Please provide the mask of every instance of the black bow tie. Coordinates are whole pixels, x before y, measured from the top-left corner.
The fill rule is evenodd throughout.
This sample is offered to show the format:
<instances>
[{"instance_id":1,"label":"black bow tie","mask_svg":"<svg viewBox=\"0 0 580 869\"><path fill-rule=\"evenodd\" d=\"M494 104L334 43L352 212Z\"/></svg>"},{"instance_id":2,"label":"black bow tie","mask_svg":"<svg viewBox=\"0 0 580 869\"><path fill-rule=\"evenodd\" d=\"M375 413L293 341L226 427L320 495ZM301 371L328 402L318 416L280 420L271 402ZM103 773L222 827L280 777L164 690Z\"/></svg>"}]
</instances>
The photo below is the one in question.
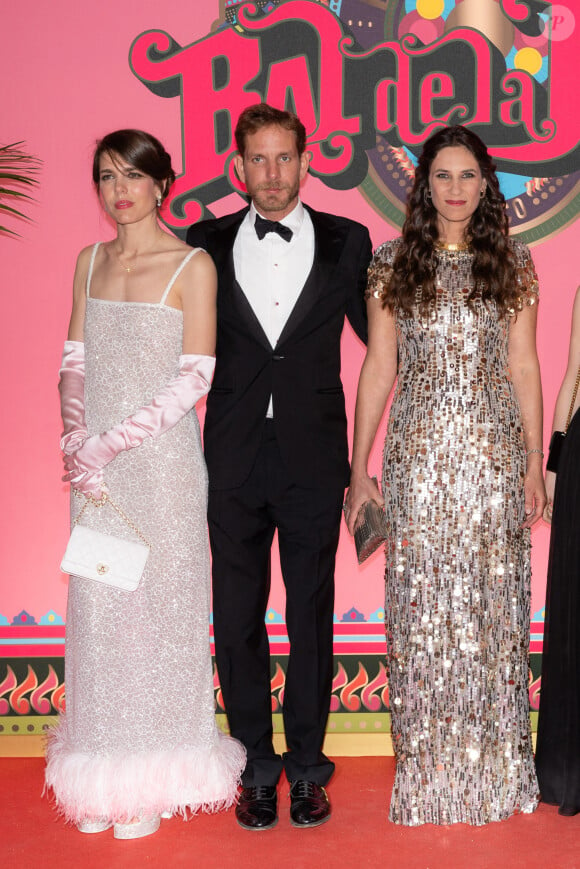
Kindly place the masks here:
<instances>
[{"instance_id":1,"label":"black bow tie","mask_svg":"<svg viewBox=\"0 0 580 869\"><path fill-rule=\"evenodd\" d=\"M267 233L272 232L276 233L287 242L291 240L293 233L291 229L277 221L273 221L263 218L258 214L256 214L255 229L259 240L263 239Z\"/></svg>"}]
</instances>

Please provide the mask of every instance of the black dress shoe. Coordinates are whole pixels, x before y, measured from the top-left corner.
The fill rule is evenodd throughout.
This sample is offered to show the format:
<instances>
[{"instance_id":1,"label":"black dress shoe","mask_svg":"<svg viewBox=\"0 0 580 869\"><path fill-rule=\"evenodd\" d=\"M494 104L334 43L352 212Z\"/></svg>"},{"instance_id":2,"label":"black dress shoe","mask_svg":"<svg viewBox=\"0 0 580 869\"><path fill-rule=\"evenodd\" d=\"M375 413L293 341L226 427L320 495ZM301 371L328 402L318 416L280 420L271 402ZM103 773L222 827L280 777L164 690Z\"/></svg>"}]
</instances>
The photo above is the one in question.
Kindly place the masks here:
<instances>
[{"instance_id":1,"label":"black dress shoe","mask_svg":"<svg viewBox=\"0 0 580 869\"><path fill-rule=\"evenodd\" d=\"M296 827L316 827L327 821L331 814L331 806L325 788L309 781L303 780L297 780L291 784L290 793L291 803L290 812L291 824Z\"/></svg>"},{"instance_id":2,"label":"black dress shoe","mask_svg":"<svg viewBox=\"0 0 580 869\"><path fill-rule=\"evenodd\" d=\"M237 822L243 828L249 830L266 830L274 827L278 823L277 808L277 791L276 786L260 786L243 787L235 811Z\"/></svg>"}]
</instances>

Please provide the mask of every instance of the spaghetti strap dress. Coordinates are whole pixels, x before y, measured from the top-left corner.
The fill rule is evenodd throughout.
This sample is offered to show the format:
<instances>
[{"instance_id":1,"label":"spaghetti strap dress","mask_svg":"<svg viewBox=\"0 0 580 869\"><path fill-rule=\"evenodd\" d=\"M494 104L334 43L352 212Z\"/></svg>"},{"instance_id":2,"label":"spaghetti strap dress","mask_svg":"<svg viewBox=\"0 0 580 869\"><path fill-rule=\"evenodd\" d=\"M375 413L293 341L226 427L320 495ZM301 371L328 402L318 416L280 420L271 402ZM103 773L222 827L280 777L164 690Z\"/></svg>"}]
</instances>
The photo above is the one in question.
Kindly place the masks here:
<instances>
[{"instance_id":1,"label":"spaghetti strap dress","mask_svg":"<svg viewBox=\"0 0 580 869\"><path fill-rule=\"evenodd\" d=\"M147 438L140 447L120 453L103 471L110 495L152 546L139 587L132 593L71 575L68 595L65 662L66 708L50 738L47 751L46 781L68 821L77 823L87 818L106 818L121 824L136 817L215 810L234 804L245 759L243 746L217 729L214 713L214 684L209 642L210 570L206 524L207 474L195 408L158 439ZM93 250L86 287L85 346L85 412L89 435L106 431L145 404L177 374L182 347L183 312L165 304L177 276L197 250L188 253L162 293L159 303L117 302L90 297L90 286L98 243ZM106 533L138 539L112 508L87 508L81 522ZM73 522L85 499L71 497L71 518Z\"/></svg>"}]
</instances>

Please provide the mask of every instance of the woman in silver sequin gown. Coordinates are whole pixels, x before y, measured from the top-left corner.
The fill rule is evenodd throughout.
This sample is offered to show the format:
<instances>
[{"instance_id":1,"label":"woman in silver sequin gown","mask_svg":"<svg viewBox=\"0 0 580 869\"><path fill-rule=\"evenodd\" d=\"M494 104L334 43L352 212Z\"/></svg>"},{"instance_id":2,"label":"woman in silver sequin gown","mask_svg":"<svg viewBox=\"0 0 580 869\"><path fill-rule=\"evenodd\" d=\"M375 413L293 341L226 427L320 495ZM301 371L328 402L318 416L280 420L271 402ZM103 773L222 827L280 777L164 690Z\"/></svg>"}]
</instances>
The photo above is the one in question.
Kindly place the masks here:
<instances>
[{"instance_id":1,"label":"woman in silver sequin gown","mask_svg":"<svg viewBox=\"0 0 580 869\"><path fill-rule=\"evenodd\" d=\"M530 601L530 528L543 512L541 388L535 342L537 280L529 252L523 244L508 240L505 207L491 160L481 140L463 127L443 129L428 140L421 155L401 239L379 246L370 265L368 294L369 344L358 390L351 483L346 503L347 522L352 533L361 504L381 497L367 474L368 456L393 383L397 378L385 443L382 482L387 521L385 617L389 687L396 772L389 819L406 825L464 823L481 824L535 809L538 797L532 750L527 693Z\"/></svg>"},{"instance_id":2,"label":"woman in silver sequin gown","mask_svg":"<svg viewBox=\"0 0 580 869\"><path fill-rule=\"evenodd\" d=\"M161 815L219 809L234 803L246 753L238 742L220 733L215 723L213 677L209 645L210 572L206 523L207 478L194 402L208 390L214 362L216 277L213 263L205 251L195 251L161 229L156 213L174 177L169 158L158 141L141 132L129 130L108 135L97 147L93 174L104 208L117 224L117 238L81 251L75 276L73 310L61 373L61 403L65 430L62 441L68 477L80 496L71 498L73 519L89 493L98 497L104 487L152 545L138 590L129 592L72 576L69 588L65 666L66 707L48 747L46 782L53 790L59 809L84 832L99 832L113 825L116 838L133 838L156 831ZM82 523L119 536L134 536L107 504L85 510Z\"/></svg>"}]
</instances>

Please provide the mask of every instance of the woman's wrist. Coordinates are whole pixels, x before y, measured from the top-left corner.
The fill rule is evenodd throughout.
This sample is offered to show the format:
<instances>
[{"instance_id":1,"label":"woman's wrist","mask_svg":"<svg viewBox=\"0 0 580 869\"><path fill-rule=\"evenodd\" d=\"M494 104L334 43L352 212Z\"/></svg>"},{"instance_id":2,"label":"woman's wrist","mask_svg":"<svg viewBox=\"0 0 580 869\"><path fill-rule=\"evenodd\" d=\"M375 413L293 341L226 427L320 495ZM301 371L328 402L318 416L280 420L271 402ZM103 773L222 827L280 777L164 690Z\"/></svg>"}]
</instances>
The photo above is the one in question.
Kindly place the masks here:
<instances>
[{"instance_id":1,"label":"woman's wrist","mask_svg":"<svg viewBox=\"0 0 580 869\"><path fill-rule=\"evenodd\" d=\"M526 456L528 464L533 463L537 463L542 464L544 457L544 453L542 449L534 447L526 450Z\"/></svg>"},{"instance_id":2,"label":"woman's wrist","mask_svg":"<svg viewBox=\"0 0 580 869\"><path fill-rule=\"evenodd\" d=\"M533 447L526 450L526 454L528 457L532 455L539 455L543 460L544 454L544 452L542 448L538 447Z\"/></svg>"},{"instance_id":3,"label":"woman's wrist","mask_svg":"<svg viewBox=\"0 0 580 869\"><path fill-rule=\"evenodd\" d=\"M361 467L353 464L351 467L351 473L350 475L351 483L354 481L360 481L368 478L368 471L366 465Z\"/></svg>"},{"instance_id":4,"label":"woman's wrist","mask_svg":"<svg viewBox=\"0 0 580 869\"><path fill-rule=\"evenodd\" d=\"M539 457L530 457L532 458L527 460L526 471L525 470L526 476L532 476L536 479L541 479L543 482L543 464Z\"/></svg>"}]
</instances>

